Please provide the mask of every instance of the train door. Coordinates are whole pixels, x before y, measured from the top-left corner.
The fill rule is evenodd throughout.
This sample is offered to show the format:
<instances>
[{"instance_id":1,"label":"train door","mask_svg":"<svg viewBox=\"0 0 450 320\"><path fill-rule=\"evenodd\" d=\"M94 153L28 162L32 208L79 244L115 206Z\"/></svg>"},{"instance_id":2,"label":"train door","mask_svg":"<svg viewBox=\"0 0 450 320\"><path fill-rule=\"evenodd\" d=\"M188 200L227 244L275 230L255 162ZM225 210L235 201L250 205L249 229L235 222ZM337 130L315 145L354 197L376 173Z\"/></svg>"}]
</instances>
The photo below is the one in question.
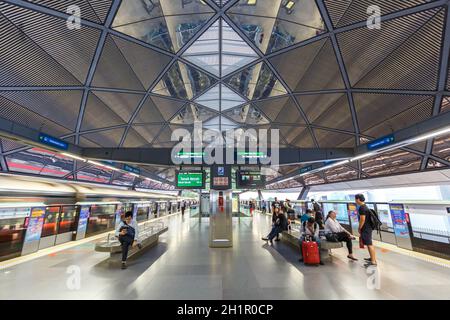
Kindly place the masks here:
<instances>
[{"instance_id":1,"label":"train door","mask_svg":"<svg viewBox=\"0 0 450 320\"><path fill-rule=\"evenodd\" d=\"M0 208L0 261L9 259L20 256L22 249L26 232L28 219L31 212L31 208Z\"/></svg>"},{"instance_id":2,"label":"train door","mask_svg":"<svg viewBox=\"0 0 450 320\"><path fill-rule=\"evenodd\" d=\"M73 235L76 231L77 227L77 206L63 206L59 216L57 232L55 244L59 244L71 241L73 237Z\"/></svg>"},{"instance_id":3,"label":"train door","mask_svg":"<svg viewBox=\"0 0 450 320\"><path fill-rule=\"evenodd\" d=\"M60 211L60 206L53 206L51 207L46 207L44 217L41 236L39 243L39 249L47 248L55 245L56 241Z\"/></svg>"}]
</instances>

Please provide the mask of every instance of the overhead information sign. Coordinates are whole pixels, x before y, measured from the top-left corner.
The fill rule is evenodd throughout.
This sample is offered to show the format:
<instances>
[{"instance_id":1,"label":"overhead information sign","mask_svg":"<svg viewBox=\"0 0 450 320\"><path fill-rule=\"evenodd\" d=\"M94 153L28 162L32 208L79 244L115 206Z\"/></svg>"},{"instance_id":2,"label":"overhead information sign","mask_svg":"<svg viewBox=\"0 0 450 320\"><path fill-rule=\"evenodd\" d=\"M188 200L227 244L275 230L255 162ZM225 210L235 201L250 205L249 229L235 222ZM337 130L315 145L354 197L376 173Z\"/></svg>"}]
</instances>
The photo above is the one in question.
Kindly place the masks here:
<instances>
[{"instance_id":1,"label":"overhead information sign","mask_svg":"<svg viewBox=\"0 0 450 320\"><path fill-rule=\"evenodd\" d=\"M262 172L258 171L240 170L236 171L236 182L237 188L244 189L257 189L264 188L265 182L265 176L260 173Z\"/></svg>"},{"instance_id":2,"label":"overhead information sign","mask_svg":"<svg viewBox=\"0 0 450 320\"><path fill-rule=\"evenodd\" d=\"M204 189L205 187L205 177L206 175L204 171L177 171L176 174L176 184L177 188L188 189Z\"/></svg>"},{"instance_id":3,"label":"overhead information sign","mask_svg":"<svg viewBox=\"0 0 450 320\"><path fill-rule=\"evenodd\" d=\"M40 142L49 146L57 148L63 150L68 150L69 144L66 142L57 138L53 137L43 133L41 133L40 132L39 137Z\"/></svg>"},{"instance_id":4,"label":"overhead information sign","mask_svg":"<svg viewBox=\"0 0 450 320\"><path fill-rule=\"evenodd\" d=\"M367 146L368 150L374 150L379 149L386 146L393 144L395 141L395 139L393 135L391 135L378 139L374 140L368 143Z\"/></svg>"},{"instance_id":5,"label":"overhead information sign","mask_svg":"<svg viewBox=\"0 0 450 320\"><path fill-rule=\"evenodd\" d=\"M124 164L123 169L124 170L128 172L129 172L140 175L141 172L139 168L133 167L126 164Z\"/></svg>"}]
</instances>

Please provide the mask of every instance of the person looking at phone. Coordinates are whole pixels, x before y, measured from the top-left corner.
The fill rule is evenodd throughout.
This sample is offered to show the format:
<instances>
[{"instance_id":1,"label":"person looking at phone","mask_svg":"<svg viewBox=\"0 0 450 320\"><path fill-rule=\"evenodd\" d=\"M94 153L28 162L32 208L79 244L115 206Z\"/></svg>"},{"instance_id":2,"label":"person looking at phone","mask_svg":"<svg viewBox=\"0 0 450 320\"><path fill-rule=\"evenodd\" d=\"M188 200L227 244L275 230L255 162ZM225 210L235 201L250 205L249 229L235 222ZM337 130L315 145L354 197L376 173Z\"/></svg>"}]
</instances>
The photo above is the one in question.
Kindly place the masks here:
<instances>
[{"instance_id":1,"label":"person looking at phone","mask_svg":"<svg viewBox=\"0 0 450 320\"><path fill-rule=\"evenodd\" d=\"M133 215L132 211L126 211L124 218L119 224L116 230L115 234L118 238L122 248L122 269L126 269L127 267L126 263L127 259L128 253L130 246L135 247L137 244L140 250L140 246L137 241L139 232L137 224L133 219Z\"/></svg>"}]
</instances>

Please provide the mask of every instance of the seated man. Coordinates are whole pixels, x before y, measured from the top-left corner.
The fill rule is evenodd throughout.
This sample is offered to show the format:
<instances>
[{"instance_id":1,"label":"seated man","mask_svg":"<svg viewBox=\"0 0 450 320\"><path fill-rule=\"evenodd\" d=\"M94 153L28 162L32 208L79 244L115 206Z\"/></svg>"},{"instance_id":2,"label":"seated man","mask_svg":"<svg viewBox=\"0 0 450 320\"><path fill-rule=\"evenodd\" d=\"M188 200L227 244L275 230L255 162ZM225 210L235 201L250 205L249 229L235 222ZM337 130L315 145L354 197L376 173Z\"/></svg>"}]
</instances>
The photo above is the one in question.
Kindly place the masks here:
<instances>
[{"instance_id":1,"label":"seated man","mask_svg":"<svg viewBox=\"0 0 450 320\"><path fill-rule=\"evenodd\" d=\"M348 258L354 261L359 260L353 256L352 241L356 237L354 237L344 228L340 224L336 219L336 211L329 211L327 218L325 222L325 233L327 241L334 242L340 242L345 241L348 249Z\"/></svg>"},{"instance_id":2,"label":"seated man","mask_svg":"<svg viewBox=\"0 0 450 320\"><path fill-rule=\"evenodd\" d=\"M312 241L317 242L319 251L319 255L321 255L320 246L319 225L318 225L313 217L311 217L308 219L309 220L302 223L300 241L300 254L301 256L299 260L300 262L304 262L303 261L302 243L308 238ZM324 265L323 264L321 257L320 258L320 265Z\"/></svg>"},{"instance_id":3,"label":"seated man","mask_svg":"<svg viewBox=\"0 0 450 320\"><path fill-rule=\"evenodd\" d=\"M273 238L277 237L276 241L280 241L278 237L281 232L287 230L288 226L287 218L281 210L276 210L277 215L271 231L267 237L262 238L262 240L266 241L270 241L272 243Z\"/></svg>"},{"instance_id":4,"label":"seated man","mask_svg":"<svg viewBox=\"0 0 450 320\"><path fill-rule=\"evenodd\" d=\"M140 250L141 246L137 241L138 239L138 234L139 230L137 224L133 219L133 212L131 211L126 212L123 220L119 224L116 230L115 235L117 236L122 247L122 270L127 268L126 262L128 255L129 247L138 245Z\"/></svg>"}]
</instances>

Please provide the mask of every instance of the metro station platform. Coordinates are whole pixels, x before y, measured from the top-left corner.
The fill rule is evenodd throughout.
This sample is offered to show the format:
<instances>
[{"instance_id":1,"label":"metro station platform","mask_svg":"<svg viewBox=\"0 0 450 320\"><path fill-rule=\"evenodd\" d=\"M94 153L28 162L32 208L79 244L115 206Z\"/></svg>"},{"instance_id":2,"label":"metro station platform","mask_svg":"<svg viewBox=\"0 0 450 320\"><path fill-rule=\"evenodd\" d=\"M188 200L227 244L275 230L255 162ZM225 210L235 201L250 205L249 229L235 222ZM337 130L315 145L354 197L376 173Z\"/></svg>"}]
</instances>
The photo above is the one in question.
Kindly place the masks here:
<instances>
[{"instance_id":1,"label":"metro station platform","mask_svg":"<svg viewBox=\"0 0 450 320\"><path fill-rule=\"evenodd\" d=\"M356 262L348 262L346 248L333 250L332 260L321 267L305 266L297 261L298 255L295 249L282 241L267 246L261 239L268 231L271 217L257 213L251 218L233 218L234 247L230 248L209 248L207 244L209 232L209 219L191 218L177 214L164 219L170 230L161 236L158 244L140 257L129 263L128 269L112 268L105 262L107 255L94 250L96 240L90 241L33 259L10 266L11 261L0 262L0 299L159 299L182 300L213 299L248 300L335 299L339 300L372 299L450 299L450 266L420 260L412 255L407 255L386 249L377 248L381 280L379 289L369 290L367 284L368 275L362 261L367 254L366 250L361 250L355 241L355 254L360 260ZM71 276L68 272L70 266L77 266L81 269L79 290L71 290L67 284Z\"/></svg>"}]
</instances>

